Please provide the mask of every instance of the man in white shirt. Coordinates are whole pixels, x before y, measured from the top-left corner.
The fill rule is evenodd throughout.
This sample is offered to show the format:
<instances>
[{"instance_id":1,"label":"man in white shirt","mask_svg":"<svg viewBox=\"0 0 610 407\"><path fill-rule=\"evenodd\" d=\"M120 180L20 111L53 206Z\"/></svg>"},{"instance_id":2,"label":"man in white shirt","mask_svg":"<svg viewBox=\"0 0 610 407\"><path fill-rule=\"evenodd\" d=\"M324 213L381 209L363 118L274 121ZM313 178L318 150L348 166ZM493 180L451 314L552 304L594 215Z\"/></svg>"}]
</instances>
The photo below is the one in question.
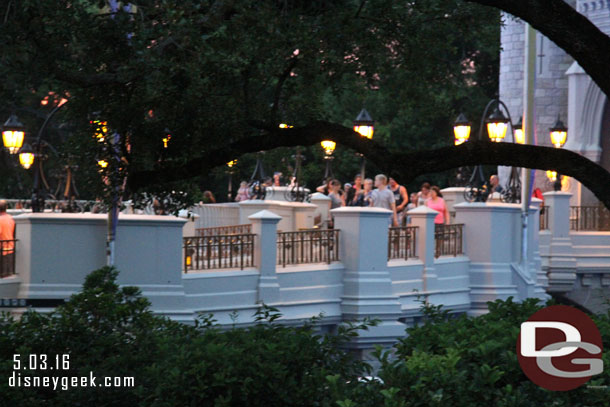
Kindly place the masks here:
<instances>
[{"instance_id":1,"label":"man in white shirt","mask_svg":"<svg viewBox=\"0 0 610 407\"><path fill-rule=\"evenodd\" d=\"M387 209L392 211L392 215L390 216L389 221L390 226L398 226L396 207L394 194L387 188L388 181L386 175L380 174L375 177L375 186L378 188L373 191L371 196L372 202L372 206Z\"/></svg>"}]
</instances>

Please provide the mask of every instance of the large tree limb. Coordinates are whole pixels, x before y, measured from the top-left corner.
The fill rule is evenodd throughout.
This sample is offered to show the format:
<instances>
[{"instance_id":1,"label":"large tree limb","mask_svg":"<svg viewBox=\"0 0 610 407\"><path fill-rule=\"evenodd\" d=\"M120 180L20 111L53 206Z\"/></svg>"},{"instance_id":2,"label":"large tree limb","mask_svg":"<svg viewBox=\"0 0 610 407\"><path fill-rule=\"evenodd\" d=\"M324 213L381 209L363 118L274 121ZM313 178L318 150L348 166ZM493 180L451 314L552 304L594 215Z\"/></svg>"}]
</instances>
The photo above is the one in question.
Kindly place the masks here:
<instances>
[{"instance_id":1,"label":"large tree limb","mask_svg":"<svg viewBox=\"0 0 610 407\"><path fill-rule=\"evenodd\" d=\"M606 95L610 95L610 76L607 71L610 64L610 37L597 28L592 22L573 8L563 0L464 0L497 8L522 19L551 40L574 58Z\"/></svg>"},{"instance_id":2,"label":"large tree limb","mask_svg":"<svg viewBox=\"0 0 610 407\"><path fill-rule=\"evenodd\" d=\"M129 183L132 188L141 188L149 185L186 179L208 172L215 167L221 166L243 154L282 147L302 145L314 145L325 139L330 139L363 154L385 172L401 182L408 183L421 175L472 165L503 165L544 170L553 170L576 179L588 188L610 209L610 173L600 166L583 156L568 150L537 146L508 143L494 143L487 141L470 141L459 146L449 146L431 150L419 151L391 152L379 143L362 137L351 129L340 125L320 121L307 126L284 129L280 129L272 125L256 124L266 133L256 137L247 137L242 140L203 151L200 157L177 167L169 166L156 170L135 172L131 174Z\"/></svg>"}]
</instances>

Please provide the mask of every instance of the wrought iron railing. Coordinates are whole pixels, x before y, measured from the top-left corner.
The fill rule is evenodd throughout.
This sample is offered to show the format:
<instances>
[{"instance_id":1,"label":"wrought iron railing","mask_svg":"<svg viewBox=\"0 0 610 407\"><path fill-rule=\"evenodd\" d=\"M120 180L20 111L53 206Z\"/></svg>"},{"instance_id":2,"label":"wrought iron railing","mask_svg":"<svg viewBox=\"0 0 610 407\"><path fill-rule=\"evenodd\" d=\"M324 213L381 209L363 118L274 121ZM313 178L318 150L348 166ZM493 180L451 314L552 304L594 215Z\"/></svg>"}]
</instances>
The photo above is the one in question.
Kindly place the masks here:
<instances>
[{"instance_id":1,"label":"wrought iron railing","mask_svg":"<svg viewBox=\"0 0 610 407\"><path fill-rule=\"evenodd\" d=\"M236 235L251 234L251 224L241 224L239 225L222 226L214 227L200 228L196 229L196 236L201 237L211 236L226 235Z\"/></svg>"},{"instance_id":2,"label":"wrought iron railing","mask_svg":"<svg viewBox=\"0 0 610 407\"><path fill-rule=\"evenodd\" d=\"M277 264L285 267L286 265L316 263L330 263L334 261L339 261L339 230L335 229L321 230L323 229L310 229L305 230L286 232L277 232Z\"/></svg>"},{"instance_id":3,"label":"wrought iron railing","mask_svg":"<svg viewBox=\"0 0 610 407\"><path fill-rule=\"evenodd\" d=\"M570 229L576 231L610 231L610 211L605 207L600 205L598 206L570 206Z\"/></svg>"},{"instance_id":4,"label":"wrought iron railing","mask_svg":"<svg viewBox=\"0 0 610 407\"><path fill-rule=\"evenodd\" d=\"M549 220L549 210L548 206L541 206L539 214L539 229L542 230L547 230L549 227L548 218Z\"/></svg>"},{"instance_id":5,"label":"wrought iron railing","mask_svg":"<svg viewBox=\"0 0 610 407\"><path fill-rule=\"evenodd\" d=\"M0 278L2 278L16 274L15 269L15 253L17 240L13 239L9 240L0 240Z\"/></svg>"},{"instance_id":6,"label":"wrought iron railing","mask_svg":"<svg viewBox=\"0 0 610 407\"><path fill-rule=\"evenodd\" d=\"M437 224L435 228L435 257L446 256L455 256L463 254L463 224Z\"/></svg>"},{"instance_id":7,"label":"wrought iron railing","mask_svg":"<svg viewBox=\"0 0 610 407\"><path fill-rule=\"evenodd\" d=\"M403 259L416 258L416 239L417 227L413 226L409 226L405 227L390 227L388 235L389 239L388 244L388 260L393 259Z\"/></svg>"},{"instance_id":8,"label":"wrought iron railing","mask_svg":"<svg viewBox=\"0 0 610 407\"><path fill-rule=\"evenodd\" d=\"M220 269L253 267L254 259L254 234L235 234L231 235L197 236L183 238L183 267L185 273L192 270L199 270Z\"/></svg>"}]
</instances>

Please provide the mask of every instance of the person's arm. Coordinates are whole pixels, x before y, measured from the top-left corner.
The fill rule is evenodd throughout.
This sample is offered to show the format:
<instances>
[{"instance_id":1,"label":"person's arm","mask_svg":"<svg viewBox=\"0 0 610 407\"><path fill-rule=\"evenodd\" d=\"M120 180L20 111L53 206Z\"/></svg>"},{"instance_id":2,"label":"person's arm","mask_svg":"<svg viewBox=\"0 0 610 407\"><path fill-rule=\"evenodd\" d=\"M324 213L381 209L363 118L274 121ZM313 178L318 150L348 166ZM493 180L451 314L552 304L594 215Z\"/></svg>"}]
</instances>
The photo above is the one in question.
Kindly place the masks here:
<instances>
[{"instance_id":1,"label":"person's arm","mask_svg":"<svg viewBox=\"0 0 610 407\"><path fill-rule=\"evenodd\" d=\"M395 227L399 226L398 223L397 216L397 212L395 202L392 202L391 205L392 210L393 214L393 226Z\"/></svg>"},{"instance_id":2,"label":"person's arm","mask_svg":"<svg viewBox=\"0 0 610 407\"><path fill-rule=\"evenodd\" d=\"M445 224L450 224L450 220L448 208L445 201L443 199L444 211Z\"/></svg>"},{"instance_id":3,"label":"person's arm","mask_svg":"<svg viewBox=\"0 0 610 407\"><path fill-rule=\"evenodd\" d=\"M320 193L324 193L324 188L325 190L326 185L320 185L322 186L318 186L316 189L316 191Z\"/></svg>"}]
</instances>

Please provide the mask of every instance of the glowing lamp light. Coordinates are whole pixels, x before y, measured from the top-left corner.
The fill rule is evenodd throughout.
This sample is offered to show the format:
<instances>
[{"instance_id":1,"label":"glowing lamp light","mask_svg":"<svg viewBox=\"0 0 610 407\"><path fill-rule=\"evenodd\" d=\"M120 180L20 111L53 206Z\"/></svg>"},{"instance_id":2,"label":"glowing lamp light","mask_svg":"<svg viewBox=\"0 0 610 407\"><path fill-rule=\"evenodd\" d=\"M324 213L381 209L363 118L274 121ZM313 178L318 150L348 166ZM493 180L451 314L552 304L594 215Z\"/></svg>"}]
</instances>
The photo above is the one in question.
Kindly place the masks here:
<instances>
[{"instance_id":1,"label":"glowing lamp light","mask_svg":"<svg viewBox=\"0 0 610 407\"><path fill-rule=\"evenodd\" d=\"M185 260L186 266L191 266L192 264L192 256L188 255Z\"/></svg>"},{"instance_id":2,"label":"glowing lamp light","mask_svg":"<svg viewBox=\"0 0 610 407\"><path fill-rule=\"evenodd\" d=\"M494 112L485 120L489 137L492 142L499 142L505 139L509 121L502 113L497 107Z\"/></svg>"},{"instance_id":3,"label":"glowing lamp light","mask_svg":"<svg viewBox=\"0 0 610 407\"><path fill-rule=\"evenodd\" d=\"M525 144L525 134L523 128L523 121L521 116L517 124L515 125L514 130L514 139L517 144Z\"/></svg>"},{"instance_id":4,"label":"glowing lamp light","mask_svg":"<svg viewBox=\"0 0 610 407\"><path fill-rule=\"evenodd\" d=\"M95 126L94 137L95 137L97 141L101 143L105 141L105 138L108 131L107 122L105 121L95 120L90 121L90 123Z\"/></svg>"},{"instance_id":5,"label":"glowing lamp light","mask_svg":"<svg viewBox=\"0 0 610 407\"><path fill-rule=\"evenodd\" d=\"M547 177L551 182L555 182L557 179L557 173L556 171L548 170L546 172Z\"/></svg>"},{"instance_id":6,"label":"glowing lamp light","mask_svg":"<svg viewBox=\"0 0 610 407\"><path fill-rule=\"evenodd\" d=\"M102 159L103 160L98 160L97 165L98 163L98 165L101 169L105 169L108 165L108 163L107 161Z\"/></svg>"},{"instance_id":7,"label":"glowing lamp light","mask_svg":"<svg viewBox=\"0 0 610 407\"><path fill-rule=\"evenodd\" d=\"M334 141L330 140L323 140L321 143L321 147L323 148L326 155L327 156L331 156L333 153L336 147L336 143Z\"/></svg>"},{"instance_id":8,"label":"glowing lamp light","mask_svg":"<svg viewBox=\"0 0 610 407\"><path fill-rule=\"evenodd\" d=\"M287 123L281 123L280 125L279 123L279 128L284 128L282 129L289 128L293 128L294 126L286 124Z\"/></svg>"},{"instance_id":9,"label":"glowing lamp light","mask_svg":"<svg viewBox=\"0 0 610 407\"><path fill-rule=\"evenodd\" d=\"M357 117L353 122L353 126L354 130L362 136L368 139L372 139L374 132L374 122L367 110L363 108L360 112Z\"/></svg>"},{"instance_id":10,"label":"glowing lamp light","mask_svg":"<svg viewBox=\"0 0 610 407\"><path fill-rule=\"evenodd\" d=\"M227 162L227 166L230 168L234 167L237 163L237 159Z\"/></svg>"},{"instance_id":11,"label":"glowing lamp light","mask_svg":"<svg viewBox=\"0 0 610 407\"><path fill-rule=\"evenodd\" d=\"M455 122L453 127L455 139L455 144L456 146L468 141L470 136L471 128L471 123L464 114L460 113Z\"/></svg>"},{"instance_id":12,"label":"glowing lamp light","mask_svg":"<svg viewBox=\"0 0 610 407\"><path fill-rule=\"evenodd\" d=\"M568 129L560 119L559 115L553 128L550 129L550 136L552 144L557 148L561 148L566 143L567 139L567 133Z\"/></svg>"},{"instance_id":13,"label":"glowing lamp light","mask_svg":"<svg viewBox=\"0 0 610 407\"><path fill-rule=\"evenodd\" d=\"M16 115L12 114L9 118L4 124L2 130L2 134L4 147L8 149L10 154L16 154L20 149L22 147L25 135L25 127L18 119Z\"/></svg>"},{"instance_id":14,"label":"glowing lamp light","mask_svg":"<svg viewBox=\"0 0 610 407\"><path fill-rule=\"evenodd\" d=\"M163 139L162 137L163 146L164 148L168 148L168 144L171 139L171 135L169 134L167 134Z\"/></svg>"},{"instance_id":15,"label":"glowing lamp light","mask_svg":"<svg viewBox=\"0 0 610 407\"><path fill-rule=\"evenodd\" d=\"M28 144L24 144L22 148L20 149L19 154L19 161L21 165L24 169L29 169L32 165L34 162L35 157L34 153L32 149Z\"/></svg>"}]
</instances>

